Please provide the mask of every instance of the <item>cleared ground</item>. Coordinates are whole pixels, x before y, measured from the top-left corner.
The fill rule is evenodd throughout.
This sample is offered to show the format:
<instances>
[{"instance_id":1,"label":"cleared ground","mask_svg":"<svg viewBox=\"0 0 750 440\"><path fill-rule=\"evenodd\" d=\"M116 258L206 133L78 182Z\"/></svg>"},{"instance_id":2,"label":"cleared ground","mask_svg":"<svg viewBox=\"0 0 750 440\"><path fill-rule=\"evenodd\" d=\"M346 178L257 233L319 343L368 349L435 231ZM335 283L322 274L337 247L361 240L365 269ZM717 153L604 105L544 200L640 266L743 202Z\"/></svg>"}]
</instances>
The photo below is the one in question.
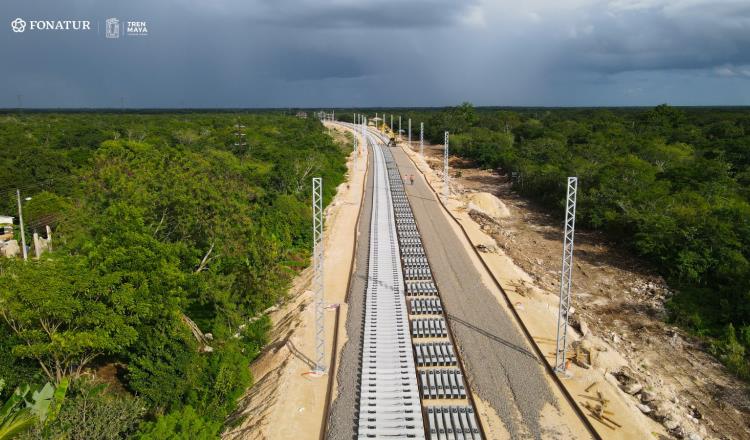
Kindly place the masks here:
<instances>
[{"instance_id":1,"label":"cleared ground","mask_svg":"<svg viewBox=\"0 0 750 440\"><path fill-rule=\"evenodd\" d=\"M585 430L580 421L560 408L567 404L552 387L542 364L508 311L498 302L497 295L487 284L487 275L480 273L479 266L444 213L435 196L401 148L394 148L393 152L402 176L415 175L415 182L406 188L443 301L456 342L467 370L468 381L479 401L488 403L488 411L479 411L489 435L494 438L586 438ZM343 349L337 373L337 397L331 408L327 439L352 439L356 432L358 380L363 316L363 306L368 249L372 183L370 174L367 181L365 202L360 220L354 273L348 299L349 310L346 325L348 340Z\"/></svg>"}]
</instances>

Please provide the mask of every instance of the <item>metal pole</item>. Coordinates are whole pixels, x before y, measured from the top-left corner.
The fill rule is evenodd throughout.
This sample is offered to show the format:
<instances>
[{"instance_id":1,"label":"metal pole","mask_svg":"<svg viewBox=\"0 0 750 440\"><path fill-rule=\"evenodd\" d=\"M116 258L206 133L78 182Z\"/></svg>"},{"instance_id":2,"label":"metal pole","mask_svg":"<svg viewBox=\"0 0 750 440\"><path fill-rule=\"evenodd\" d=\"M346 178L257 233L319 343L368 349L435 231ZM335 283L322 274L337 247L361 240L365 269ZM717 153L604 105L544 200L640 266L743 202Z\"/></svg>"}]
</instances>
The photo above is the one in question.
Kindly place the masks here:
<instances>
[{"instance_id":1,"label":"metal pole","mask_svg":"<svg viewBox=\"0 0 750 440\"><path fill-rule=\"evenodd\" d=\"M355 158L356 158L358 150L357 148L358 144L356 133L353 137L353 154Z\"/></svg>"},{"instance_id":2,"label":"metal pole","mask_svg":"<svg viewBox=\"0 0 750 440\"><path fill-rule=\"evenodd\" d=\"M568 177L564 240L563 246L562 263L560 290L560 300L557 331L555 366L554 371L564 373L566 370L566 340L570 306L571 304L570 294L572 283L572 276L574 241L575 217L576 207L577 177Z\"/></svg>"},{"instance_id":3,"label":"metal pole","mask_svg":"<svg viewBox=\"0 0 750 440\"><path fill-rule=\"evenodd\" d=\"M20 189L17 189L17 196L18 210L20 230L21 235L22 247L22 253L24 261L27 261L28 257L27 253L25 235L23 219L22 208L20 193Z\"/></svg>"},{"instance_id":4,"label":"metal pole","mask_svg":"<svg viewBox=\"0 0 750 440\"><path fill-rule=\"evenodd\" d=\"M402 127L401 120L401 116L399 116L398 119L398 139L401 140L401 135Z\"/></svg>"},{"instance_id":5,"label":"metal pole","mask_svg":"<svg viewBox=\"0 0 750 440\"><path fill-rule=\"evenodd\" d=\"M324 303L324 278L323 273L324 265L323 242L322 244L323 231L322 190L322 178L315 176L312 180L313 198L312 202L313 214L313 238L314 242L313 257L314 274L313 277L313 287L315 298L315 332L316 362L314 371L322 374L325 370L324 360L325 350Z\"/></svg>"},{"instance_id":6,"label":"metal pole","mask_svg":"<svg viewBox=\"0 0 750 440\"><path fill-rule=\"evenodd\" d=\"M450 193L449 182L449 132L445 130L444 139L444 196L448 197Z\"/></svg>"},{"instance_id":7,"label":"metal pole","mask_svg":"<svg viewBox=\"0 0 750 440\"><path fill-rule=\"evenodd\" d=\"M238 150L243 150L247 145L245 138L246 134L242 130L246 127L240 123L239 119L235 126L236 130L235 134L236 138L235 146L238 147Z\"/></svg>"},{"instance_id":8,"label":"metal pole","mask_svg":"<svg viewBox=\"0 0 750 440\"><path fill-rule=\"evenodd\" d=\"M411 149L411 120L409 117L408 122L408 140L409 146Z\"/></svg>"},{"instance_id":9,"label":"metal pole","mask_svg":"<svg viewBox=\"0 0 750 440\"><path fill-rule=\"evenodd\" d=\"M423 153L424 145L424 124L422 121L420 124L420 154L423 158L424 156L424 151Z\"/></svg>"},{"instance_id":10,"label":"metal pole","mask_svg":"<svg viewBox=\"0 0 750 440\"><path fill-rule=\"evenodd\" d=\"M393 131L393 116L391 113L390 120L390 129L392 133Z\"/></svg>"}]
</instances>

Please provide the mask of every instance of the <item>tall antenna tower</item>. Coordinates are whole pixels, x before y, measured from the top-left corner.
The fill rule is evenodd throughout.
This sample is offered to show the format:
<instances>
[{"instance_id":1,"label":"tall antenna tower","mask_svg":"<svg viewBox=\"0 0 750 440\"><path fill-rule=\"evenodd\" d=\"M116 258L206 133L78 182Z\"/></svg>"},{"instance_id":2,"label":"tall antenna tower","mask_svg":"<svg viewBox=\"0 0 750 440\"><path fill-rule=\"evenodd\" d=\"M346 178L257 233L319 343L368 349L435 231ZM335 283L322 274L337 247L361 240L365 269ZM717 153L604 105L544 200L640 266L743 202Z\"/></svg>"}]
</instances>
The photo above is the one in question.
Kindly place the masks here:
<instances>
[{"instance_id":1,"label":"tall antenna tower","mask_svg":"<svg viewBox=\"0 0 750 440\"><path fill-rule=\"evenodd\" d=\"M313 237L313 263L314 271L312 284L314 293L315 303L315 342L316 352L314 372L322 374L325 370L324 359L325 352L324 301L324 275L323 271L324 265L323 242L322 244L323 232L322 188L322 178L318 177L313 177L312 183Z\"/></svg>"},{"instance_id":2,"label":"tall antenna tower","mask_svg":"<svg viewBox=\"0 0 750 440\"><path fill-rule=\"evenodd\" d=\"M420 124L420 154L423 158L424 156L424 124L422 121Z\"/></svg>"},{"instance_id":3,"label":"tall antenna tower","mask_svg":"<svg viewBox=\"0 0 750 440\"><path fill-rule=\"evenodd\" d=\"M577 177L568 177L564 240L563 246L559 312L557 330L555 365L554 370L561 373L566 372L566 342L569 313L571 303L570 294L572 283L573 254L577 187Z\"/></svg>"},{"instance_id":4,"label":"tall antenna tower","mask_svg":"<svg viewBox=\"0 0 750 440\"><path fill-rule=\"evenodd\" d=\"M450 193L449 182L449 132L445 130L444 139L444 196L448 197Z\"/></svg>"},{"instance_id":5,"label":"tall antenna tower","mask_svg":"<svg viewBox=\"0 0 750 440\"><path fill-rule=\"evenodd\" d=\"M244 151L247 146L247 143L245 139L246 134L244 132L245 125L240 124L239 118L235 126L235 140L234 145L238 151Z\"/></svg>"}]
</instances>

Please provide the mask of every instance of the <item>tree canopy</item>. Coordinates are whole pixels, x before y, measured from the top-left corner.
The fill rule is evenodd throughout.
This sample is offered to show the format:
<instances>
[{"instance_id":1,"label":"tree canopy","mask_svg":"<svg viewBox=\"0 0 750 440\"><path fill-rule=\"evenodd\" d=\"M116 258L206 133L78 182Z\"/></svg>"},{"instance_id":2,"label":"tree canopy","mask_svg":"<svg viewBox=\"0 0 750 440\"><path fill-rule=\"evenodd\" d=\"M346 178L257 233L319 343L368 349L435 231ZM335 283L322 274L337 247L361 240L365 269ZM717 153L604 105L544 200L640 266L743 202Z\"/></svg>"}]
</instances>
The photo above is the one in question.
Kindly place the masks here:
<instances>
[{"instance_id":1,"label":"tree canopy","mask_svg":"<svg viewBox=\"0 0 750 440\"><path fill-rule=\"evenodd\" d=\"M252 380L247 366L265 343L270 324L262 312L282 299L293 276L309 259L311 243L311 177L324 177L324 202L328 204L345 173L345 155L351 148L336 145L316 119L305 120L276 113L240 114L29 113L0 115L0 185L0 214L15 213L15 188L33 199L24 203L27 234L52 226L54 251L28 262L0 260L0 346L8 349L13 359L0 361L0 378L6 379L10 388L25 383L38 383L46 377L55 382L79 376L86 368L121 367L117 382L150 407L146 417L166 414L144 433L144 438L164 438L166 430L213 438L236 400ZM245 125L247 145L235 145L237 124Z\"/></svg>"}]
</instances>

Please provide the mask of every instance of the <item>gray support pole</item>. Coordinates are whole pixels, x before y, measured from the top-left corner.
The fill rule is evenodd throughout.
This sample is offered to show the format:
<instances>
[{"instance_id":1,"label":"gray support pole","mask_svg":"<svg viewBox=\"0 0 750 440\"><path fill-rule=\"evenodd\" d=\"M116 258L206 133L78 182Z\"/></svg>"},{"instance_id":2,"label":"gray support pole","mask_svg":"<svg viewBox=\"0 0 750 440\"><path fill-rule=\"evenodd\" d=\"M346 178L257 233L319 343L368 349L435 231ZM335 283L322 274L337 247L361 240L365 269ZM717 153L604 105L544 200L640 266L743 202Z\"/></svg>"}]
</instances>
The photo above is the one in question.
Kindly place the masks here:
<instances>
[{"instance_id":1,"label":"gray support pole","mask_svg":"<svg viewBox=\"0 0 750 440\"><path fill-rule=\"evenodd\" d=\"M450 193L449 182L449 132L445 130L444 139L444 196L448 197Z\"/></svg>"},{"instance_id":2,"label":"gray support pole","mask_svg":"<svg viewBox=\"0 0 750 440\"><path fill-rule=\"evenodd\" d=\"M312 199L313 217L313 238L314 242L313 255L313 264L314 268L313 281L313 286L315 301L315 344L316 350L315 367L314 371L320 373L325 372L324 358L325 352L324 301L324 262L323 245L322 241L323 237L322 183L322 178L315 176L312 180L312 185L313 195Z\"/></svg>"},{"instance_id":3,"label":"gray support pole","mask_svg":"<svg viewBox=\"0 0 750 440\"><path fill-rule=\"evenodd\" d=\"M22 253L24 261L27 261L28 257L28 252L27 254L25 235L23 218L20 191L21 190L17 189L17 196L18 210L20 230L21 235L22 249Z\"/></svg>"},{"instance_id":4,"label":"gray support pole","mask_svg":"<svg viewBox=\"0 0 750 440\"><path fill-rule=\"evenodd\" d=\"M51 252L52 250L51 239L52 241L52 234L51 229L49 225L45 225L47 237L46 235L47 241L47 246L49 251Z\"/></svg>"},{"instance_id":5,"label":"gray support pole","mask_svg":"<svg viewBox=\"0 0 750 440\"><path fill-rule=\"evenodd\" d=\"M424 124L422 121L420 124L420 154L424 159Z\"/></svg>"},{"instance_id":6,"label":"gray support pole","mask_svg":"<svg viewBox=\"0 0 750 440\"><path fill-rule=\"evenodd\" d=\"M390 118L390 129L392 133L393 131L393 116L391 113Z\"/></svg>"},{"instance_id":7,"label":"gray support pole","mask_svg":"<svg viewBox=\"0 0 750 440\"><path fill-rule=\"evenodd\" d=\"M398 139L401 140L401 135L402 127L401 120L401 116L399 116L398 119Z\"/></svg>"},{"instance_id":8,"label":"gray support pole","mask_svg":"<svg viewBox=\"0 0 750 440\"><path fill-rule=\"evenodd\" d=\"M244 140L246 135L243 130L244 130L245 126L240 123L239 118L235 126L236 130L235 134L236 140L234 144L240 150L244 150L248 143Z\"/></svg>"},{"instance_id":9,"label":"gray support pole","mask_svg":"<svg viewBox=\"0 0 750 440\"><path fill-rule=\"evenodd\" d=\"M39 259L41 255L41 246L38 233L34 231L33 236L33 241L35 253L35 259Z\"/></svg>"},{"instance_id":10,"label":"gray support pole","mask_svg":"<svg viewBox=\"0 0 750 440\"><path fill-rule=\"evenodd\" d=\"M356 134L353 137L353 157L357 158L358 148L358 142Z\"/></svg>"},{"instance_id":11,"label":"gray support pole","mask_svg":"<svg viewBox=\"0 0 750 440\"><path fill-rule=\"evenodd\" d=\"M408 140L409 146L411 149L411 142L412 138L411 133L411 120L409 117L408 122Z\"/></svg>"},{"instance_id":12,"label":"gray support pole","mask_svg":"<svg viewBox=\"0 0 750 440\"><path fill-rule=\"evenodd\" d=\"M562 265L560 289L560 298L557 331L555 365L554 370L563 374L566 370L566 340L570 306L571 304L570 294L572 283L573 254L577 187L577 177L568 177L566 206L565 227L562 260Z\"/></svg>"}]
</instances>

